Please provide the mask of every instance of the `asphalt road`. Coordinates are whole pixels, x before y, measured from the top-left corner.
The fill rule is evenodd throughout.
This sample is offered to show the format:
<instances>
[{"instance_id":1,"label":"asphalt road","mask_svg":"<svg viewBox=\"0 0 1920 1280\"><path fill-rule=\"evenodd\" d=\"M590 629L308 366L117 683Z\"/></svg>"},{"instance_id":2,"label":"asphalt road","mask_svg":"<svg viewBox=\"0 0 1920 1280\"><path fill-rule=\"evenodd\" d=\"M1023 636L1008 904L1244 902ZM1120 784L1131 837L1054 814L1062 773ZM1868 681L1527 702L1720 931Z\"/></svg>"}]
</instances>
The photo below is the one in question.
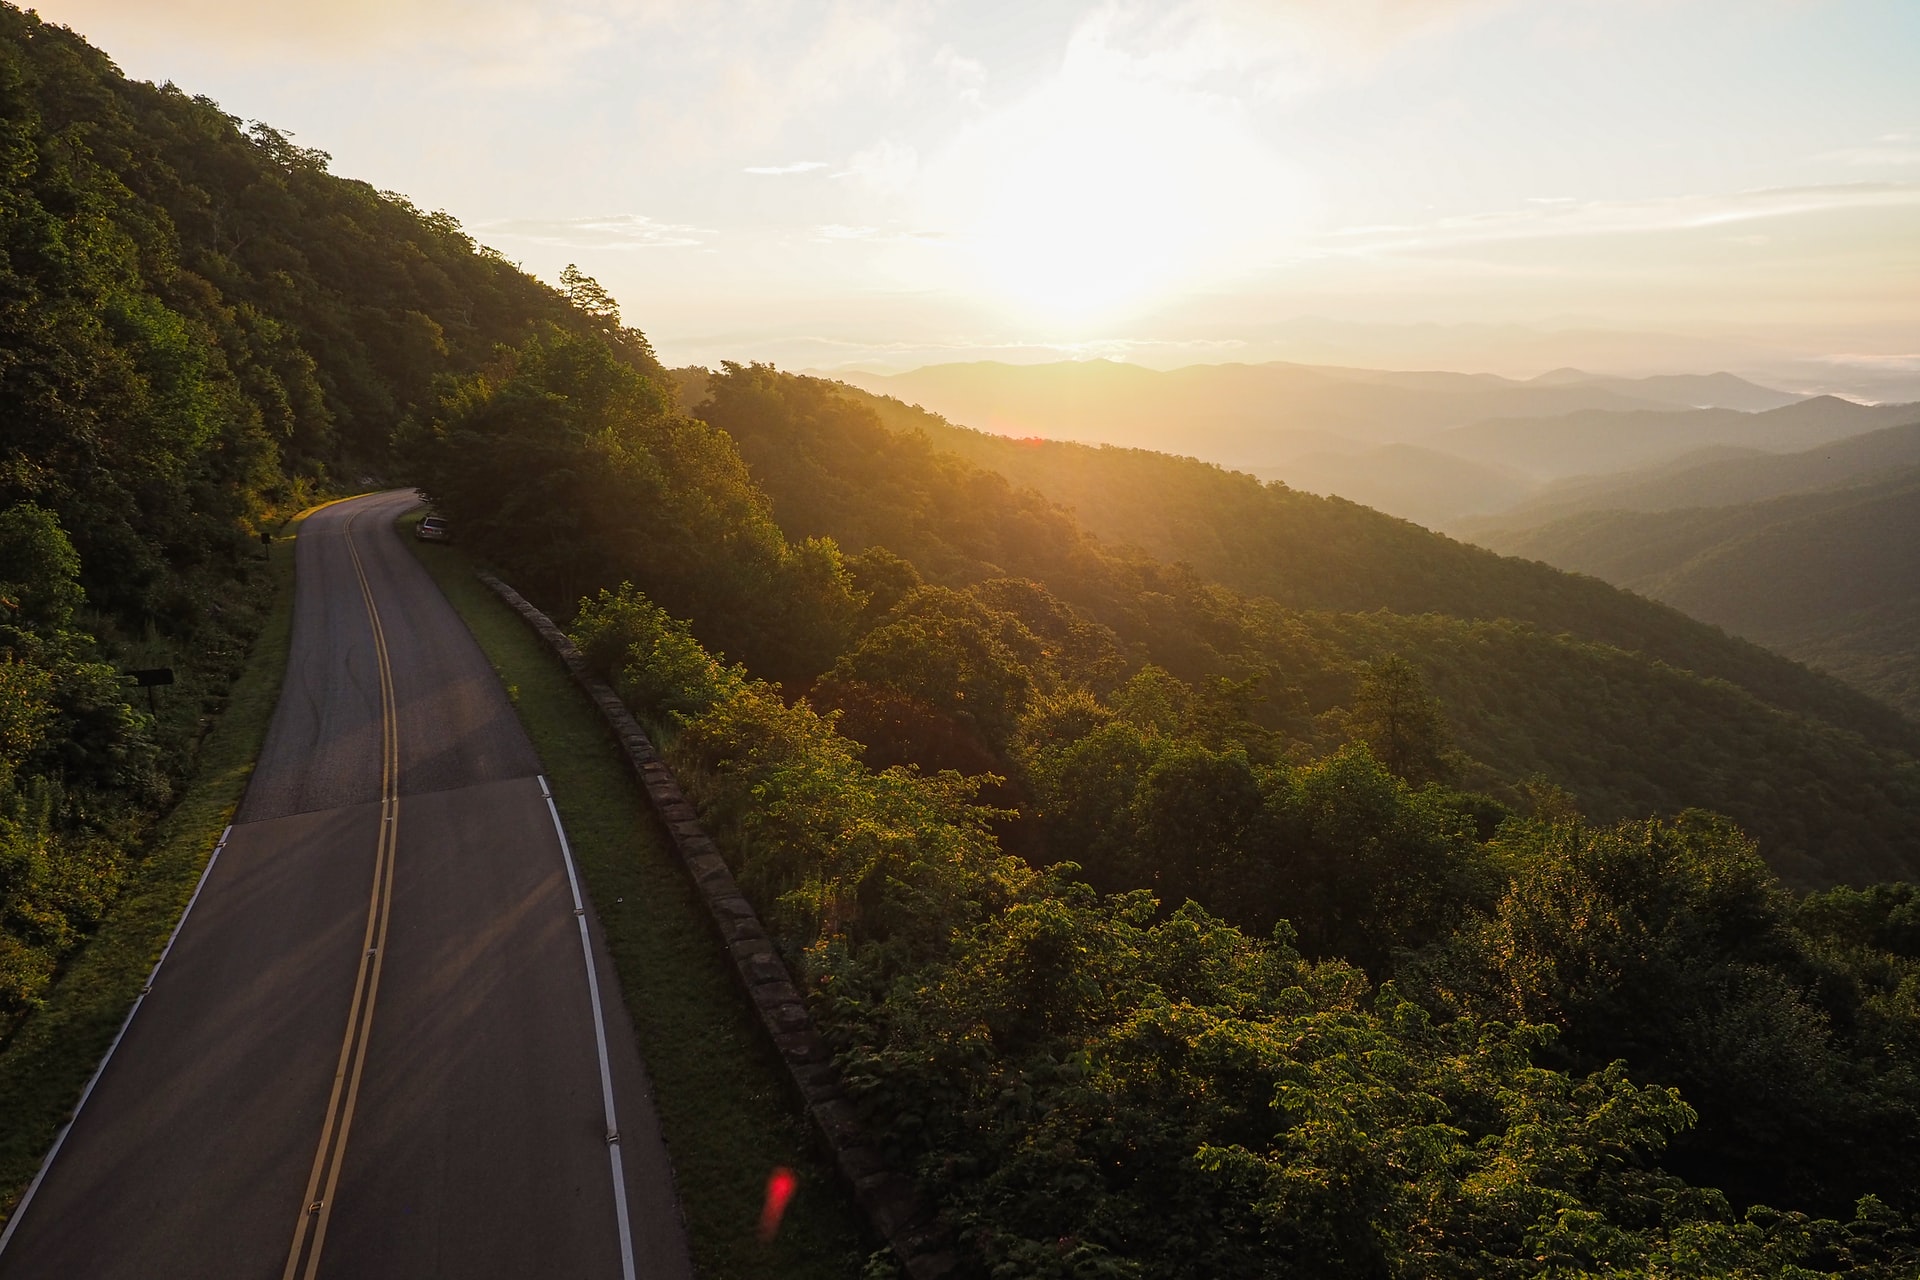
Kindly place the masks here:
<instances>
[{"instance_id":1,"label":"asphalt road","mask_svg":"<svg viewBox=\"0 0 1920 1280\"><path fill-rule=\"evenodd\" d=\"M341 503L310 516L299 533L293 645L283 693L238 819L165 963L0 1255L4 1280L136 1277L622 1277L691 1276L667 1158L619 988L588 912L580 915L534 753L494 673L461 621L391 527L416 499L401 491ZM605 1051L583 951L583 920L590 932ZM618 1140L608 1141L608 1106L617 1113Z\"/></svg>"}]
</instances>

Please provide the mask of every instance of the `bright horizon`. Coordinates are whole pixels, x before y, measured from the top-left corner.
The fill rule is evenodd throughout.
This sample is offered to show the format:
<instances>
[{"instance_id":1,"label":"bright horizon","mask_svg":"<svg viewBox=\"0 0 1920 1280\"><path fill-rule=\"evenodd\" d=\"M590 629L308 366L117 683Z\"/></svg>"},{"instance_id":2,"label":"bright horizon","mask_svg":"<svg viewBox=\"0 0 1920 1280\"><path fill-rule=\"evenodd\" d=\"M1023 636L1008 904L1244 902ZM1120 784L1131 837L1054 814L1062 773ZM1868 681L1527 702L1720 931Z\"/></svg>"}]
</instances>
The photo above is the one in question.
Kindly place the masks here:
<instances>
[{"instance_id":1,"label":"bright horizon","mask_svg":"<svg viewBox=\"0 0 1920 1280\"><path fill-rule=\"evenodd\" d=\"M1351 4L686 4L673 0L409 0L255 7L232 0L47 0L41 16L74 27L136 77L174 83L333 155L332 170L453 213L474 237L551 282L572 261L607 286L671 364L761 359L796 368L892 370L952 360L1111 357L1153 366L1273 359L1530 374L1566 364L1621 374L1730 369L1797 390L1841 390L1870 399L1920 397L1920 9L1901 0L1609 0L1380 0Z\"/></svg>"}]
</instances>

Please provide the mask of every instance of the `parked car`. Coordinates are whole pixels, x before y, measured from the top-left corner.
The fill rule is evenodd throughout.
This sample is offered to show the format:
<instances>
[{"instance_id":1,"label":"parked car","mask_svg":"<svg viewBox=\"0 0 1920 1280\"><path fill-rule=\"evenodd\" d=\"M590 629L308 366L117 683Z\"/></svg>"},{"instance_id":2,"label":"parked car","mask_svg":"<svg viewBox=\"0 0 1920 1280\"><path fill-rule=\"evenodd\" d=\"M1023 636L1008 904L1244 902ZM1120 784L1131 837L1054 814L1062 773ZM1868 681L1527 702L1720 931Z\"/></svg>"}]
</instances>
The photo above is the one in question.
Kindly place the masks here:
<instances>
[{"instance_id":1,"label":"parked car","mask_svg":"<svg viewBox=\"0 0 1920 1280\"><path fill-rule=\"evenodd\" d=\"M453 539L451 528L443 517L430 514L423 518L415 528L415 535L418 540L446 543L451 543Z\"/></svg>"}]
</instances>

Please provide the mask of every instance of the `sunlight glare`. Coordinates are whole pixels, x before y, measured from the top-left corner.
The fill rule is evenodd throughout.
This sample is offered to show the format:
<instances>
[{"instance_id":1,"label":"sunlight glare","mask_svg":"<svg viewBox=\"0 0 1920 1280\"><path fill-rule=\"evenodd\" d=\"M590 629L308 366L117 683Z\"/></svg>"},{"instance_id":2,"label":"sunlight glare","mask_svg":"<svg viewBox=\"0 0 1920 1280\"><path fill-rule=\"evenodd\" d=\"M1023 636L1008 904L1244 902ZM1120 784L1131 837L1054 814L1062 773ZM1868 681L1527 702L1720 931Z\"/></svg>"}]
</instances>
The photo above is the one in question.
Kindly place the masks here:
<instances>
[{"instance_id":1,"label":"sunlight glare","mask_svg":"<svg viewBox=\"0 0 1920 1280\"><path fill-rule=\"evenodd\" d=\"M977 124L931 167L928 193L935 209L960 222L957 237L968 288L993 294L1036 319L1074 321L1112 316L1233 267L1244 270L1278 234L1299 225L1304 205L1300 183L1240 120L1233 103L1142 75L1124 56L1098 48L1078 50L1054 80L1024 101Z\"/></svg>"}]
</instances>

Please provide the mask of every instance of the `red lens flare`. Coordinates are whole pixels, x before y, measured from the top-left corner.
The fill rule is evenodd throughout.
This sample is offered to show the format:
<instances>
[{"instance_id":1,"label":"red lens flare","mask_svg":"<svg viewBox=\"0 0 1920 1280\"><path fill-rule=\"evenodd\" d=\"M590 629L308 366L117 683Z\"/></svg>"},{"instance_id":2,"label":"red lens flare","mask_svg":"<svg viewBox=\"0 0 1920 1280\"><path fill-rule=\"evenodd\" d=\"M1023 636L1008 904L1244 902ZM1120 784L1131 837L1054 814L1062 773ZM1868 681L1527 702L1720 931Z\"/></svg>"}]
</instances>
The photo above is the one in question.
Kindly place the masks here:
<instances>
[{"instance_id":1,"label":"red lens flare","mask_svg":"<svg viewBox=\"0 0 1920 1280\"><path fill-rule=\"evenodd\" d=\"M771 1242L777 1233L783 1216L798 1185L797 1176L787 1167L776 1167L769 1176L766 1188L765 1200L759 1228L759 1237L763 1243Z\"/></svg>"}]
</instances>

